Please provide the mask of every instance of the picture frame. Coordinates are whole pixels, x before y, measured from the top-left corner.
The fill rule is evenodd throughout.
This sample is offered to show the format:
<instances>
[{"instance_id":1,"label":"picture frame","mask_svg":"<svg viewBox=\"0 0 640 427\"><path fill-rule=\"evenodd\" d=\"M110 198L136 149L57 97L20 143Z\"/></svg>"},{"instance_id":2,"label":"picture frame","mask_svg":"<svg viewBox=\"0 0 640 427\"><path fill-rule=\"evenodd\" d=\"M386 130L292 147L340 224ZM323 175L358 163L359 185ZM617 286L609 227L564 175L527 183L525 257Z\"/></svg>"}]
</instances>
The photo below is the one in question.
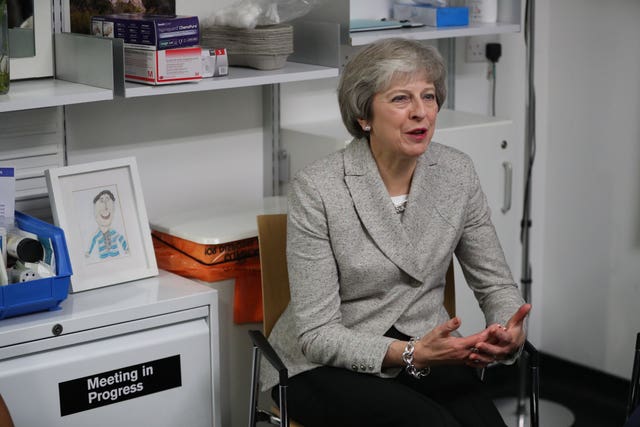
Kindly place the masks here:
<instances>
[{"instance_id":1,"label":"picture frame","mask_svg":"<svg viewBox=\"0 0 640 427\"><path fill-rule=\"evenodd\" d=\"M10 58L10 77L11 81L32 78L40 78L53 76L53 12L51 0L33 0L34 4L34 30L35 56L20 58Z\"/></svg>"},{"instance_id":2,"label":"picture frame","mask_svg":"<svg viewBox=\"0 0 640 427\"><path fill-rule=\"evenodd\" d=\"M71 292L83 291L159 275L136 161L134 157L128 157L48 169L45 173L51 204L54 223L64 230L73 272L71 279Z\"/></svg>"}]
</instances>

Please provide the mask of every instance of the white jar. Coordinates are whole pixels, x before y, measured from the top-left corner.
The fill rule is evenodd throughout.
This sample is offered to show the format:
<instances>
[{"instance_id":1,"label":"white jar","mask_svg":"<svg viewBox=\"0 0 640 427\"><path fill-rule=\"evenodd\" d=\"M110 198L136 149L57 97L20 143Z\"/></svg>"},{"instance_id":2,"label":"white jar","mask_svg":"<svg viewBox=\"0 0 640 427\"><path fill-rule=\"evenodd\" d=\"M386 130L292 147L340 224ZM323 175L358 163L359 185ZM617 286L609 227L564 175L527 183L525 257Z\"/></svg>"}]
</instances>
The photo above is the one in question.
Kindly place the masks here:
<instances>
[{"instance_id":1,"label":"white jar","mask_svg":"<svg viewBox=\"0 0 640 427\"><path fill-rule=\"evenodd\" d=\"M497 23L497 0L468 0L468 5L470 10L470 14L469 18L471 23Z\"/></svg>"}]
</instances>

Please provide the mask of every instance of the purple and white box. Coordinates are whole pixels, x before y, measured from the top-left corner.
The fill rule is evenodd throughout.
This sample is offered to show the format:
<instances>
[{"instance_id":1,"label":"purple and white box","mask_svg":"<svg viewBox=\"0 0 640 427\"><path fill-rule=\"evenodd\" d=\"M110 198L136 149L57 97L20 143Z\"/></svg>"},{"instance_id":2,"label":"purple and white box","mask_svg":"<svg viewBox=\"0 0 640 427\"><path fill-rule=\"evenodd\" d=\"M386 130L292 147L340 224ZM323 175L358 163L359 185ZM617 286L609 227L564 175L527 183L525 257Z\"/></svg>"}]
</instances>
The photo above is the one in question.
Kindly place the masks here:
<instances>
[{"instance_id":1,"label":"purple and white box","mask_svg":"<svg viewBox=\"0 0 640 427\"><path fill-rule=\"evenodd\" d=\"M123 38L125 44L133 47L154 50L161 50L195 46L199 44L199 21L197 16L167 15L157 15L130 13L93 16L91 20L91 31L93 35L114 38Z\"/></svg>"}]
</instances>

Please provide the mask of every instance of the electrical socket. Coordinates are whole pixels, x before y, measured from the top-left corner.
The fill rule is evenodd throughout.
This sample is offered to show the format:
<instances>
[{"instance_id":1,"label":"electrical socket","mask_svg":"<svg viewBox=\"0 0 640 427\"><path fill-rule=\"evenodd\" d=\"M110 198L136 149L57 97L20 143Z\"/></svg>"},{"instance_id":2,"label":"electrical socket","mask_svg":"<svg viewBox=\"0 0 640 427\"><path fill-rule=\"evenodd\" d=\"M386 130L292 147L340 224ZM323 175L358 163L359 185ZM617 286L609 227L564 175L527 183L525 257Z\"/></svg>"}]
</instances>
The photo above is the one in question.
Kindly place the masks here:
<instances>
[{"instance_id":1,"label":"electrical socket","mask_svg":"<svg viewBox=\"0 0 640 427\"><path fill-rule=\"evenodd\" d=\"M485 53L486 45L488 43L495 42L496 38L492 36L488 36L471 36L466 38L465 45L465 57L467 63L472 63L483 62L487 61Z\"/></svg>"}]
</instances>

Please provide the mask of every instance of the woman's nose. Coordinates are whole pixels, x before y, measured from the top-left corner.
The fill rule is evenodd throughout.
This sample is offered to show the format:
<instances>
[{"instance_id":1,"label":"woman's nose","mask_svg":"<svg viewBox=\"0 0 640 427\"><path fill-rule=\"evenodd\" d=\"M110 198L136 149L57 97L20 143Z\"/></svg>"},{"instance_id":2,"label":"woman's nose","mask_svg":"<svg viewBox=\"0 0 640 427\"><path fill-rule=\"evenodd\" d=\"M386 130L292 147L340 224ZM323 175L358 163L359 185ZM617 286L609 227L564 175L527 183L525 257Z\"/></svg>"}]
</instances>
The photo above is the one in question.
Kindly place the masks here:
<instances>
[{"instance_id":1,"label":"woman's nose","mask_svg":"<svg viewBox=\"0 0 640 427\"><path fill-rule=\"evenodd\" d=\"M419 120L425 117L426 113L426 108L424 104L419 100L415 101L413 101L410 113L412 119L417 119Z\"/></svg>"}]
</instances>

